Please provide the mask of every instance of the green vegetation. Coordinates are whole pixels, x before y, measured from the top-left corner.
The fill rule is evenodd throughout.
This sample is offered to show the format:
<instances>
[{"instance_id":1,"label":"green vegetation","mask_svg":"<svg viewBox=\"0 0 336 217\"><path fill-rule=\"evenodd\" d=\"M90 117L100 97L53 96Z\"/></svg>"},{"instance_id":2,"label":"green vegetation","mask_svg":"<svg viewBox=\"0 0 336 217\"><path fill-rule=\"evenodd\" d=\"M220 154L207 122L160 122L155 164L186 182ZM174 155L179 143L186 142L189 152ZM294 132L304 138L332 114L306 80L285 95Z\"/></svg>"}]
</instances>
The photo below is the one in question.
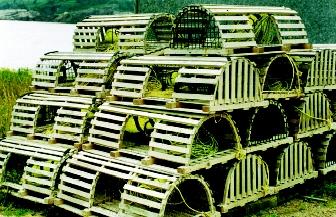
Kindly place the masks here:
<instances>
[{"instance_id":1,"label":"green vegetation","mask_svg":"<svg viewBox=\"0 0 336 217\"><path fill-rule=\"evenodd\" d=\"M289 0L178 0L139 0L140 4L139 8L141 13L168 12L175 14L184 6L192 4L230 4L251 5L274 6L282 6L289 7L298 11L306 26L309 38L314 43L335 43L336 33L336 26L333 22L336 18L336 14L333 10L336 6L336 0L323 0L317 1L305 0L301 1ZM0 9L26 9L30 11L34 11L40 13L34 20L53 21L57 21L71 23L75 23L92 14L113 14L134 12L134 6L135 0L52 0L0 0Z\"/></svg>"},{"instance_id":2,"label":"green vegetation","mask_svg":"<svg viewBox=\"0 0 336 217\"><path fill-rule=\"evenodd\" d=\"M16 71L8 69L0 69L0 127L0 138L3 138L8 130L9 130L11 117L11 112L17 98L29 91L29 86L31 83L31 72L27 69L20 69Z\"/></svg>"},{"instance_id":3,"label":"green vegetation","mask_svg":"<svg viewBox=\"0 0 336 217\"><path fill-rule=\"evenodd\" d=\"M24 208L17 208L13 206L15 205L11 204L10 205L4 208L2 212L3 215L6 216L23 216L30 215L34 212L32 210Z\"/></svg>"},{"instance_id":4,"label":"green vegetation","mask_svg":"<svg viewBox=\"0 0 336 217\"><path fill-rule=\"evenodd\" d=\"M89 0L27 0L0 0L0 9L25 9L29 11L35 11L40 14L34 20L51 21L57 21L71 23L75 23L81 20L90 15L95 14L115 14L119 13L132 12L134 11L133 4L133 0L97 0L93 1Z\"/></svg>"}]
</instances>

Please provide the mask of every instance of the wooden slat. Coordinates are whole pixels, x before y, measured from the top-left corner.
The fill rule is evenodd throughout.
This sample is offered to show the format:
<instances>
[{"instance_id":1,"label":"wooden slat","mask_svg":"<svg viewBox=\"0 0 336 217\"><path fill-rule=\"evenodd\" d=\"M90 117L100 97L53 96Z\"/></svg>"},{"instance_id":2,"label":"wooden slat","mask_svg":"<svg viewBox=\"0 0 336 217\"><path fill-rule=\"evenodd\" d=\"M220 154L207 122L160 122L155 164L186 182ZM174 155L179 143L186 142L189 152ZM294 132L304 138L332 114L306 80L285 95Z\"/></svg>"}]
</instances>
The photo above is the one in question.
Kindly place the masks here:
<instances>
[{"instance_id":1,"label":"wooden slat","mask_svg":"<svg viewBox=\"0 0 336 217\"><path fill-rule=\"evenodd\" d=\"M248 16L242 15L238 16L215 16L216 21L247 21L249 20Z\"/></svg>"},{"instance_id":2,"label":"wooden slat","mask_svg":"<svg viewBox=\"0 0 336 217\"><path fill-rule=\"evenodd\" d=\"M192 78L188 77L178 77L175 81L176 83L180 83L195 84L210 84L214 85L217 84L218 80L217 78L200 78L190 77Z\"/></svg>"},{"instance_id":3,"label":"wooden slat","mask_svg":"<svg viewBox=\"0 0 336 217\"><path fill-rule=\"evenodd\" d=\"M109 122L104 121L100 121L95 119L90 123L93 125L105 128L116 130L121 130L122 128L121 124L117 124Z\"/></svg>"},{"instance_id":4,"label":"wooden slat","mask_svg":"<svg viewBox=\"0 0 336 217\"><path fill-rule=\"evenodd\" d=\"M89 192L84 192L80 190L69 187L63 184L59 184L58 187L59 190L62 191L68 192L74 194L78 195L85 198L90 198L91 196Z\"/></svg>"},{"instance_id":5,"label":"wooden slat","mask_svg":"<svg viewBox=\"0 0 336 217\"><path fill-rule=\"evenodd\" d=\"M59 192L57 195L57 197L65 200L85 207L89 207L90 205L90 203L86 201L72 197Z\"/></svg>"},{"instance_id":6,"label":"wooden slat","mask_svg":"<svg viewBox=\"0 0 336 217\"><path fill-rule=\"evenodd\" d=\"M302 19L298 16L272 16L277 20L292 20L299 21Z\"/></svg>"},{"instance_id":7,"label":"wooden slat","mask_svg":"<svg viewBox=\"0 0 336 217\"><path fill-rule=\"evenodd\" d=\"M156 122L154 128L162 130L174 132L179 133L187 134L191 135L195 134L195 128L193 129L189 129L180 127L170 126L169 124L161 123L157 122L157 124Z\"/></svg>"},{"instance_id":8,"label":"wooden slat","mask_svg":"<svg viewBox=\"0 0 336 217\"><path fill-rule=\"evenodd\" d=\"M178 93L174 92L173 94L173 98L184 99L202 100L207 101L211 101L215 99L215 96L213 95L205 95L199 94L183 93Z\"/></svg>"},{"instance_id":9,"label":"wooden slat","mask_svg":"<svg viewBox=\"0 0 336 217\"><path fill-rule=\"evenodd\" d=\"M117 96L127 97L136 98L140 98L142 97L142 93L133 92L123 91L112 89L111 94Z\"/></svg>"},{"instance_id":10,"label":"wooden slat","mask_svg":"<svg viewBox=\"0 0 336 217\"><path fill-rule=\"evenodd\" d=\"M36 192L48 195L51 195L52 193L53 192L49 189L48 189L41 187L36 186L24 183L23 185L22 183L22 187L25 189Z\"/></svg>"},{"instance_id":11,"label":"wooden slat","mask_svg":"<svg viewBox=\"0 0 336 217\"><path fill-rule=\"evenodd\" d=\"M28 166L29 164L31 165L35 165L45 167L52 169L56 169L58 166L55 164L47 162L40 161L31 159L28 159L27 162Z\"/></svg>"},{"instance_id":12,"label":"wooden slat","mask_svg":"<svg viewBox=\"0 0 336 217\"><path fill-rule=\"evenodd\" d=\"M248 32L246 33L226 33L222 35L222 38L227 39L234 39L249 38L254 38L255 36L256 35L252 32Z\"/></svg>"},{"instance_id":13,"label":"wooden slat","mask_svg":"<svg viewBox=\"0 0 336 217\"><path fill-rule=\"evenodd\" d=\"M290 36L307 36L307 32L305 31L280 31L280 35L283 37Z\"/></svg>"},{"instance_id":14,"label":"wooden slat","mask_svg":"<svg viewBox=\"0 0 336 217\"><path fill-rule=\"evenodd\" d=\"M26 173L24 177L24 178L27 182L31 182L41 185L43 185L51 187L53 183L51 183L53 182L45 179L37 178L29 176Z\"/></svg>"},{"instance_id":15,"label":"wooden slat","mask_svg":"<svg viewBox=\"0 0 336 217\"><path fill-rule=\"evenodd\" d=\"M144 81L146 78L145 74L144 76L129 75L117 73L114 75L114 79L128 80L137 81Z\"/></svg>"},{"instance_id":16,"label":"wooden slat","mask_svg":"<svg viewBox=\"0 0 336 217\"><path fill-rule=\"evenodd\" d=\"M64 132L79 133L83 133L83 129L79 128L70 127L62 126L55 124L54 126L54 130L56 130Z\"/></svg>"},{"instance_id":17,"label":"wooden slat","mask_svg":"<svg viewBox=\"0 0 336 217\"><path fill-rule=\"evenodd\" d=\"M137 207L123 203L122 202L119 206L119 208L125 210L125 211L127 214L130 210L132 214L136 214L141 216L152 217L159 217L159 214L157 213L152 212L148 210Z\"/></svg>"},{"instance_id":18,"label":"wooden slat","mask_svg":"<svg viewBox=\"0 0 336 217\"><path fill-rule=\"evenodd\" d=\"M242 24L238 25L220 25L218 26L219 30L251 30L254 28L250 25L245 24Z\"/></svg>"},{"instance_id":19,"label":"wooden slat","mask_svg":"<svg viewBox=\"0 0 336 217\"><path fill-rule=\"evenodd\" d=\"M24 171L25 169L25 171L33 174L37 174L45 176L49 178L53 177L54 173L49 171L44 170L44 167L41 171L41 169L36 169L29 167L25 167Z\"/></svg>"},{"instance_id":20,"label":"wooden slat","mask_svg":"<svg viewBox=\"0 0 336 217\"><path fill-rule=\"evenodd\" d=\"M55 116L55 121L59 122L63 122L77 124L82 124L80 125L85 124L83 123L87 120L83 119L76 119L72 118L62 117L57 116L56 118Z\"/></svg>"},{"instance_id":21,"label":"wooden slat","mask_svg":"<svg viewBox=\"0 0 336 217\"><path fill-rule=\"evenodd\" d=\"M153 190L143 188L134 186L132 185L127 184L123 186L124 190L132 191L137 193L146 195L157 198L162 199L166 198L165 197L165 193L158 192Z\"/></svg>"},{"instance_id":22,"label":"wooden slat","mask_svg":"<svg viewBox=\"0 0 336 217\"><path fill-rule=\"evenodd\" d=\"M129 83L121 82L112 82L112 87L116 88L116 87L120 88L124 88L137 89L141 90L143 89L143 85L142 83L140 84Z\"/></svg>"},{"instance_id":23,"label":"wooden slat","mask_svg":"<svg viewBox=\"0 0 336 217\"><path fill-rule=\"evenodd\" d=\"M184 164L187 164L189 161L189 159L185 157L183 157L167 154L153 151L149 151L148 154L148 155L156 158L161 159L168 161Z\"/></svg>"},{"instance_id":24,"label":"wooden slat","mask_svg":"<svg viewBox=\"0 0 336 217\"><path fill-rule=\"evenodd\" d=\"M90 134L98 135L103 136L109 138L118 140L121 139L121 134L113 133L108 132L94 129L91 128L89 131Z\"/></svg>"},{"instance_id":25,"label":"wooden slat","mask_svg":"<svg viewBox=\"0 0 336 217\"><path fill-rule=\"evenodd\" d=\"M190 151L188 147L182 147L174 145L169 145L157 142L155 142L151 141L149 145L150 147L154 148L158 148L164 150L172 151L177 152L184 154L188 154Z\"/></svg>"},{"instance_id":26,"label":"wooden slat","mask_svg":"<svg viewBox=\"0 0 336 217\"><path fill-rule=\"evenodd\" d=\"M62 182L66 182L77 186L85 188L90 190L94 187L91 184L84 182L83 181L78 179L74 179L69 177L64 174L61 174L61 180Z\"/></svg>"},{"instance_id":27,"label":"wooden slat","mask_svg":"<svg viewBox=\"0 0 336 217\"><path fill-rule=\"evenodd\" d=\"M146 199L131 195L124 193L122 195L122 199L125 200L138 204L144 205L152 208L159 209L160 211L161 207L161 203L160 203Z\"/></svg>"},{"instance_id":28,"label":"wooden slat","mask_svg":"<svg viewBox=\"0 0 336 217\"><path fill-rule=\"evenodd\" d=\"M297 44L304 43L302 44L307 43L308 43L308 39L283 39L282 42L284 44Z\"/></svg>"},{"instance_id":29,"label":"wooden slat","mask_svg":"<svg viewBox=\"0 0 336 217\"><path fill-rule=\"evenodd\" d=\"M221 70L219 69L193 69L185 68L181 68L180 70L179 68L179 73L182 74L190 74L194 75L194 74L198 75L215 76L219 76L221 74Z\"/></svg>"},{"instance_id":30,"label":"wooden slat","mask_svg":"<svg viewBox=\"0 0 336 217\"><path fill-rule=\"evenodd\" d=\"M105 80L104 78L87 78L79 77L74 81L79 82L94 83L102 84L106 81Z\"/></svg>"},{"instance_id":31,"label":"wooden slat","mask_svg":"<svg viewBox=\"0 0 336 217\"><path fill-rule=\"evenodd\" d=\"M111 148L116 148L116 149L120 148L120 144L119 143L106 140L95 138L91 136L90 136L88 140L92 143L97 144L95 145L99 145Z\"/></svg>"},{"instance_id":32,"label":"wooden slat","mask_svg":"<svg viewBox=\"0 0 336 217\"><path fill-rule=\"evenodd\" d=\"M155 131L153 132L152 132L151 136L152 138L163 139L169 141L181 143L189 144L193 143L192 142L191 136L190 138L187 138L175 136L171 134L166 133L166 134L159 133Z\"/></svg>"},{"instance_id":33,"label":"wooden slat","mask_svg":"<svg viewBox=\"0 0 336 217\"><path fill-rule=\"evenodd\" d=\"M72 168L68 165L67 165L63 168L63 172L66 172L77 175L83 178L87 179L92 180L96 178L96 174L88 173L89 172L84 172L84 171Z\"/></svg>"},{"instance_id":34,"label":"wooden slat","mask_svg":"<svg viewBox=\"0 0 336 217\"><path fill-rule=\"evenodd\" d=\"M278 24L278 28L283 29L303 29L305 28L304 24Z\"/></svg>"}]
</instances>

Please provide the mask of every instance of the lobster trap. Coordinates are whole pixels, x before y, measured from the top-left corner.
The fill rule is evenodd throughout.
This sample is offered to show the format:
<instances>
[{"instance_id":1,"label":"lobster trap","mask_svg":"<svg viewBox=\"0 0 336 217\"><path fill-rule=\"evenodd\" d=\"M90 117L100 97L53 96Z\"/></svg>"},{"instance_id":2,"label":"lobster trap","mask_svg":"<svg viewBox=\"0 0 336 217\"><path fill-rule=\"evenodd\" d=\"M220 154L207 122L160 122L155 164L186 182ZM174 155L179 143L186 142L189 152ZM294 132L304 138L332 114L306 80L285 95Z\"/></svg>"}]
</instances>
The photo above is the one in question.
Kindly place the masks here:
<instances>
[{"instance_id":1,"label":"lobster trap","mask_svg":"<svg viewBox=\"0 0 336 217\"><path fill-rule=\"evenodd\" d=\"M128 15L111 15L91 16L78 23L77 23L74 35L74 49L77 51L104 51L113 52L121 50L131 53L140 54L150 53L164 48L168 47L171 36L170 32L173 25L174 16L167 14L138 14L134 15L130 14Z\"/></svg>"}]
</instances>

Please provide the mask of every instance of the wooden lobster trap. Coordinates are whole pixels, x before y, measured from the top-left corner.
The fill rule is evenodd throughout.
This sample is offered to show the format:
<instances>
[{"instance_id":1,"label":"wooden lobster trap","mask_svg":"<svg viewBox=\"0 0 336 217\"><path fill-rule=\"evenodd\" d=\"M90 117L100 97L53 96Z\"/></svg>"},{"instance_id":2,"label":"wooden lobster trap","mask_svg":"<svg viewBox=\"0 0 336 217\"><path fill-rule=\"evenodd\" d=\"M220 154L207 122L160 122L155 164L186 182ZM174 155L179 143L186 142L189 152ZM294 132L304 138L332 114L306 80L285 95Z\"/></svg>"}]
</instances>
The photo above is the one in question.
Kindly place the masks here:
<instances>
[{"instance_id":1,"label":"wooden lobster trap","mask_svg":"<svg viewBox=\"0 0 336 217\"><path fill-rule=\"evenodd\" d=\"M281 104L275 101L270 101L269 107L263 108L264 107L257 108L253 108L248 111L240 110L235 111L231 113L233 119L239 131L239 134L243 148L245 148L248 153L267 149L271 147L275 148L279 146L293 142L293 138L289 136L289 132L288 119L286 113Z\"/></svg>"},{"instance_id":2,"label":"wooden lobster trap","mask_svg":"<svg viewBox=\"0 0 336 217\"><path fill-rule=\"evenodd\" d=\"M95 106L95 98L89 96L75 97L56 94L32 93L24 96L16 101L12 115L11 126L11 134L21 136L28 136L30 139L39 138L52 141L55 139L59 139L67 144L82 143L85 139L85 134L87 133L90 121L92 119Z\"/></svg>"},{"instance_id":3,"label":"wooden lobster trap","mask_svg":"<svg viewBox=\"0 0 336 217\"><path fill-rule=\"evenodd\" d=\"M230 59L219 57L196 57L162 56L151 56L147 56L135 57L121 61L121 65L117 68L112 85L111 95L114 100L132 101L136 104L148 104L165 105L170 108L179 107L193 108L207 112L212 112L263 106L267 106L268 102L263 100L259 75L253 63L244 58L234 58Z\"/></svg>"},{"instance_id":4,"label":"wooden lobster trap","mask_svg":"<svg viewBox=\"0 0 336 217\"><path fill-rule=\"evenodd\" d=\"M131 216L135 215L144 216L166 216L172 213L184 215L186 210L182 210L172 205L175 200L181 198L180 194L189 201L192 200L194 206L196 202L200 204L197 209L212 216L219 216L215 209L213 202L212 195L208 185L200 176L194 175L186 175L182 176L171 168L165 167L146 167L139 165L140 162L129 158L119 159L114 159L97 154L90 153L82 151L67 160L66 165L62 170L61 179L59 186L59 191L55 200L55 205L80 215L87 216L95 215L102 216ZM188 192L191 188L203 196L194 200L189 198Z\"/></svg>"},{"instance_id":5,"label":"wooden lobster trap","mask_svg":"<svg viewBox=\"0 0 336 217\"><path fill-rule=\"evenodd\" d=\"M180 112L173 112L161 110L129 108L128 107L115 104L104 103L95 114L90 131L89 140L89 144L84 144L83 149L87 151L96 151L105 155L116 157L129 155L136 159L143 160L143 164L151 164L170 165L174 168L193 165L193 169L200 167L207 167L209 158L229 160L234 159L237 151L241 149L240 140L237 130L230 116L226 114L218 115L213 115L196 114Z\"/></svg>"},{"instance_id":6,"label":"wooden lobster trap","mask_svg":"<svg viewBox=\"0 0 336 217\"><path fill-rule=\"evenodd\" d=\"M235 53L258 53L266 51L279 51L283 49L287 50L292 48L310 48L305 27L296 11L282 7L268 7L217 5L192 5L183 8L177 16L173 30L173 39L170 47L173 48L167 53L176 54L184 54L193 53L208 54L225 55Z\"/></svg>"},{"instance_id":7,"label":"wooden lobster trap","mask_svg":"<svg viewBox=\"0 0 336 217\"><path fill-rule=\"evenodd\" d=\"M303 91L302 86L301 73L296 64L293 58L285 54L276 55L262 58L258 57L252 58L253 60L257 62L257 67L259 70L262 87L262 94L265 99L273 99L277 100L280 99L298 98L303 97Z\"/></svg>"},{"instance_id":8,"label":"wooden lobster trap","mask_svg":"<svg viewBox=\"0 0 336 217\"><path fill-rule=\"evenodd\" d=\"M290 102L284 102L285 107L288 118L290 135L298 139L304 138L330 131L334 129L334 125L332 119L332 114L329 101L324 93L318 92L314 92L316 93L307 94L302 100Z\"/></svg>"},{"instance_id":9,"label":"wooden lobster trap","mask_svg":"<svg viewBox=\"0 0 336 217\"><path fill-rule=\"evenodd\" d=\"M71 155L73 154L74 150L69 147L58 145L60 146L51 145L46 142L40 141L33 141L20 137L9 137L0 142L1 169L0 178L0 188L9 190L12 195L39 203L46 204L53 204L53 200L56 192L56 186L58 182L60 169L65 160Z\"/></svg>"},{"instance_id":10,"label":"wooden lobster trap","mask_svg":"<svg viewBox=\"0 0 336 217\"><path fill-rule=\"evenodd\" d=\"M280 149L280 153L277 155L277 159L271 168L275 168L275 171L272 171L272 176L271 184L275 186L277 191L279 191L291 187L295 185L304 183L308 179L316 178L318 176L318 172L315 168L315 164L311 147L309 147L307 143L301 141L299 142L295 142L288 145L284 148Z\"/></svg>"},{"instance_id":11,"label":"wooden lobster trap","mask_svg":"<svg viewBox=\"0 0 336 217\"><path fill-rule=\"evenodd\" d=\"M78 23L74 35L74 49L77 51L112 51L123 50L133 54L140 54L149 53L168 47L171 37L171 29L173 25L173 16L169 14L130 14L126 15L111 15L91 16Z\"/></svg>"},{"instance_id":12,"label":"wooden lobster trap","mask_svg":"<svg viewBox=\"0 0 336 217\"><path fill-rule=\"evenodd\" d=\"M331 90L335 89L336 85L336 49L331 47L326 46L324 47L320 46L320 47L314 49L314 51L306 52L291 52L290 54L294 59L299 68L302 73L302 81L305 92L313 92L316 90Z\"/></svg>"},{"instance_id":13,"label":"wooden lobster trap","mask_svg":"<svg viewBox=\"0 0 336 217\"><path fill-rule=\"evenodd\" d=\"M33 75L32 86L33 84L33 90L47 90L50 92L70 93L70 91L77 93L88 95L92 95L105 93L109 87L111 82L111 79L120 59L125 56L118 53L96 53L92 54L64 52L52 52L46 54L40 58L40 62L38 63Z\"/></svg>"}]
</instances>

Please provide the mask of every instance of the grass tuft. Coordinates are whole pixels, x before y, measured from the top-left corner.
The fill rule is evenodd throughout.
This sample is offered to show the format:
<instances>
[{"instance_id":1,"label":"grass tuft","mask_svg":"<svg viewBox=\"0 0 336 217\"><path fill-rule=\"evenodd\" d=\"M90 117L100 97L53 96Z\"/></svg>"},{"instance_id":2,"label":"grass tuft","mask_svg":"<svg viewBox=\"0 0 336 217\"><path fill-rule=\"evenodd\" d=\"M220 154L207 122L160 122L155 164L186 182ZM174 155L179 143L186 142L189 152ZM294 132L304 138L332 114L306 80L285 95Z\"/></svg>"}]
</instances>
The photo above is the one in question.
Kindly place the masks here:
<instances>
[{"instance_id":1,"label":"grass tuft","mask_svg":"<svg viewBox=\"0 0 336 217\"><path fill-rule=\"evenodd\" d=\"M30 70L26 69L13 70L5 68L1 68L0 71L0 129L0 138L5 137L7 131L9 130L10 126L12 109L15 104L16 99L29 91L29 87L31 83L32 72Z\"/></svg>"}]
</instances>

